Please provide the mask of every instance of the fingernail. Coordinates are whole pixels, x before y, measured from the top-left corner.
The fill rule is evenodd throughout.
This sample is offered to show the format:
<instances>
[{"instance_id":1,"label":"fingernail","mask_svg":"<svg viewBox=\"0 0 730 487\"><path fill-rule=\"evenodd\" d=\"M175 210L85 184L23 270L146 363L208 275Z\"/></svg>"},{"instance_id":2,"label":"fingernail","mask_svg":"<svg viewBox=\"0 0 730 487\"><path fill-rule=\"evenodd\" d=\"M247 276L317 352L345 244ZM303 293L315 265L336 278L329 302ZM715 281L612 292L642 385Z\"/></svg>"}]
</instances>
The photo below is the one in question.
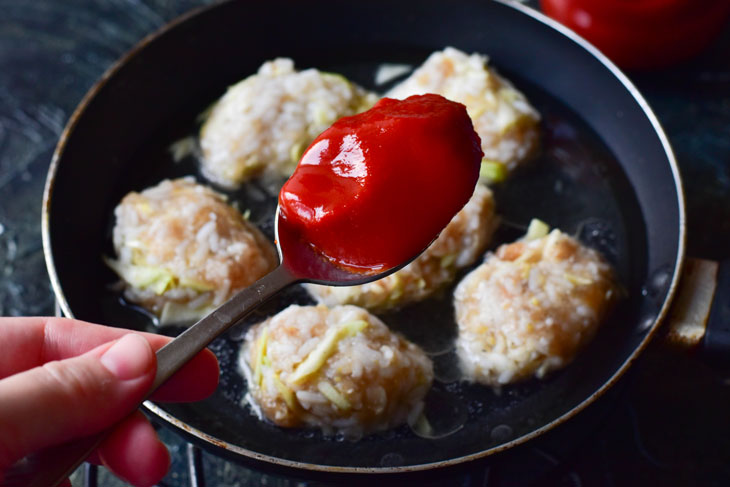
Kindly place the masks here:
<instances>
[{"instance_id":1,"label":"fingernail","mask_svg":"<svg viewBox=\"0 0 730 487\"><path fill-rule=\"evenodd\" d=\"M101 363L113 374L120 380L127 380L136 378L141 376L148 372L151 366L153 356L151 348L146 340L138 334L130 333L117 340L100 358Z\"/></svg>"}]
</instances>

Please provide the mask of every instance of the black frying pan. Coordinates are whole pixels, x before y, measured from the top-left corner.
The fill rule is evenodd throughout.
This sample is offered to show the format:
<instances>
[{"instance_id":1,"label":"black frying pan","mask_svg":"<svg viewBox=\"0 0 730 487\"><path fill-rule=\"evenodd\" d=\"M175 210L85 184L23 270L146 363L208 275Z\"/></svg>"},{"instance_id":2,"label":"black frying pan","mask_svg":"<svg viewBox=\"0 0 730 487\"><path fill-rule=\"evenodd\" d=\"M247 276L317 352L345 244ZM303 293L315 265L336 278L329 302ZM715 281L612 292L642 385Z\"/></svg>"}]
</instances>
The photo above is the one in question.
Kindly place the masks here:
<instances>
[{"instance_id":1,"label":"black frying pan","mask_svg":"<svg viewBox=\"0 0 730 487\"><path fill-rule=\"evenodd\" d=\"M139 45L104 76L82 102L62 136L50 168L43 217L44 245L54 289L66 315L90 321L147 330L153 326L148 316L122 304L110 285L116 278L102 263L102 255L111 254L110 233L113 206L130 190L140 190L164 178L192 174L202 181L192 160L173 163L166 148L175 140L196 132L195 117L232 83L254 72L263 61L279 56L293 57L299 68L312 67L341 73L364 86L375 89L373 74L382 62L420 64L430 52L449 46L489 54L494 65L528 95L543 116L543 147L539 158L496 189L498 211L505 221L520 227L536 216L602 250L613 263L628 294L592 343L570 366L546 379L505 387L500 395L485 387L454 382L453 357L447 350L455 332L449 295L384 316L385 321L434 354L438 379L429 398L429 408L442 408L442 431L457 430L439 439L422 439L405 428L353 442L323 437L318 433L279 429L254 417L240 402L246 387L236 365L241 328L211 345L221 361L222 377L217 393L206 401L183 405L144 405L155 415L208 448L261 467L292 468L314 473L403 473L441 467L453 467L503 451L534 438L575 415L613 385L647 343L665 313L676 285L684 250L684 212L678 170L665 136L643 98L621 73L601 55L565 29L522 6L481 0L398 2L378 0L345 4L331 0L314 2L276 0L265 2L228 2L188 15ZM232 192L230 197L253 209L251 218L271 236L275 199L253 204L244 192ZM295 288L257 313L252 322L293 302L308 303L308 297ZM504 227L494 245L518 235Z\"/></svg>"}]
</instances>

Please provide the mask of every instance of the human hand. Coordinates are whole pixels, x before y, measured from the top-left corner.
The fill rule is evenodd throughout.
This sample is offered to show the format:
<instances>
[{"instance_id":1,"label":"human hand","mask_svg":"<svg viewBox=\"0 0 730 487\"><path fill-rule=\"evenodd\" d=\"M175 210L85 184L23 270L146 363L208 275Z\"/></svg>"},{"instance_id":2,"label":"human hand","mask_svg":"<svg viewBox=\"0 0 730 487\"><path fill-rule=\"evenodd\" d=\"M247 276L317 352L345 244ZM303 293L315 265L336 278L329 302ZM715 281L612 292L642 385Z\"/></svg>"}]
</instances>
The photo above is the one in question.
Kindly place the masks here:
<instances>
[{"instance_id":1,"label":"human hand","mask_svg":"<svg viewBox=\"0 0 730 487\"><path fill-rule=\"evenodd\" d=\"M89 460L101 464L133 485L146 486L156 484L168 471L170 460L167 450L141 412L137 411L128 416L142 400L151 386L156 372L155 351L172 339L167 337L59 318L0 318L0 342L2 346L0 357L0 475L16 461L37 450L96 433L119 422ZM212 352L205 350L196 356L152 395L152 399L159 401L195 401L210 396L217 386L219 370L217 360Z\"/></svg>"}]
</instances>

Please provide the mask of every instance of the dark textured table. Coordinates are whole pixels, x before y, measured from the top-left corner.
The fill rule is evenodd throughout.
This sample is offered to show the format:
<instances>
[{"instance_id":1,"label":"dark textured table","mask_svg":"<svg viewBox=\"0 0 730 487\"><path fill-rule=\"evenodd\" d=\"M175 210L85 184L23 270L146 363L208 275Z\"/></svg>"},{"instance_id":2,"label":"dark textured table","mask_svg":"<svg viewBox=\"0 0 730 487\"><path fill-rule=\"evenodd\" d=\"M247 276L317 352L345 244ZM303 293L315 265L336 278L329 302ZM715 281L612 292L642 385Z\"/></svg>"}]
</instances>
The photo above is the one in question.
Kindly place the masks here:
<instances>
[{"instance_id":1,"label":"dark textured table","mask_svg":"<svg viewBox=\"0 0 730 487\"><path fill-rule=\"evenodd\" d=\"M45 175L55 143L72 111L93 82L132 45L180 13L209 2L190 0L0 0L0 315L34 315L53 314L54 300L45 269L40 236L40 208ZM623 383L622 396L592 435L571 456L553 460L561 466L540 481L540 485L655 485L674 486L697 485L730 485L730 376L706 366L697 358L668 351L659 341L651 346ZM693 256L716 259L730 258L730 25L705 53L684 65L655 73L628 73L658 114L677 155L685 185L688 216L688 253ZM209 485L285 485L285 480L256 474L208 455L203 458ZM187 485L188 476L184 463L184 444L173 433L162 433L176 455L172 472L163 485ZM100 485L113 485L111 480L102 474Z\"/></svg>"}]
</instances>

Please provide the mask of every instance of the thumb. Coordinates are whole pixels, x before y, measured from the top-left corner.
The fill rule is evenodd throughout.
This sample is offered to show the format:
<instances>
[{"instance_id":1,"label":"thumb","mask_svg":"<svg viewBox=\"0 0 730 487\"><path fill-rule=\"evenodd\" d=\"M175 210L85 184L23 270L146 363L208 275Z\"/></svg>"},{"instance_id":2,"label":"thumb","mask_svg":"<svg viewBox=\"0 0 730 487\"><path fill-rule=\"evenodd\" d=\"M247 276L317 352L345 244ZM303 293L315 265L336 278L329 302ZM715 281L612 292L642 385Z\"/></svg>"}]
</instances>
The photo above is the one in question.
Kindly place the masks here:
<instances>
[{"instance_id":1,"label":"thumb","mask_svg":"<svg viewBox=\"0 0 730 487\"><path fill-rule=\"evenodd\" d=\"M9 377L0 381L0 471L32 452L48 446L95 433L115 423L130 413L143 398L153 381L156 368L155 356L147 340L137 334L129 333L116 341L102 345L80 356L64 360L49 362L43 365Z\"/></svg>"}]
</instances>

